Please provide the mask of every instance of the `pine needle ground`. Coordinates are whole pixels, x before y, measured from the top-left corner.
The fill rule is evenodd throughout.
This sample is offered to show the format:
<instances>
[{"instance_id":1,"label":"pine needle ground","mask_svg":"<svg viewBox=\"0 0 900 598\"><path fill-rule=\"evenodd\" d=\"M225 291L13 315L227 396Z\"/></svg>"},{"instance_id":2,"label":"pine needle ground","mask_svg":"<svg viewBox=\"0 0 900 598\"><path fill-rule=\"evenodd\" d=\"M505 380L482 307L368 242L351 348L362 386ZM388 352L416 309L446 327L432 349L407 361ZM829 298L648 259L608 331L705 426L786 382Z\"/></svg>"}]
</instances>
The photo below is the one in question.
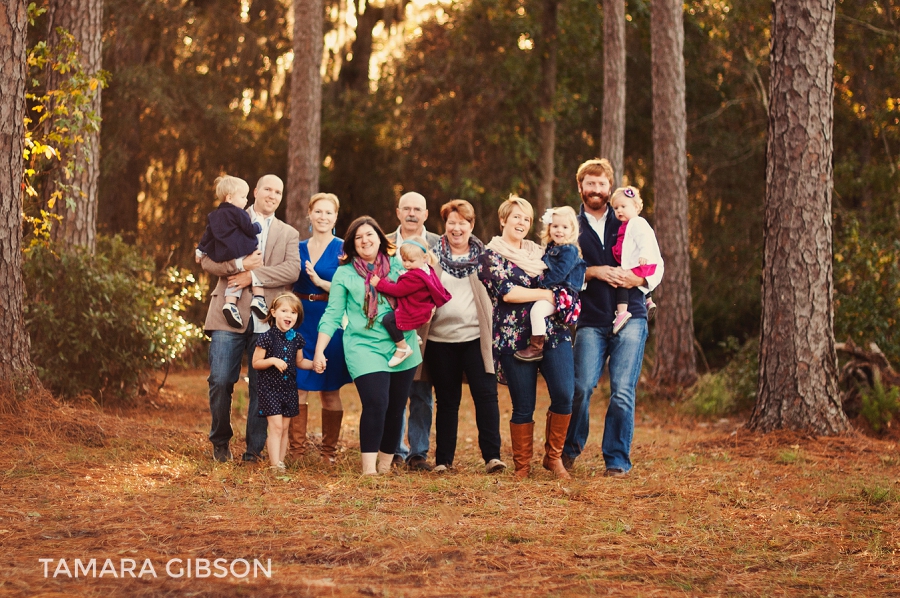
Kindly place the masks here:
<instances>
[{"instance_id":1,"label":"pine needle ground","mask_svg":"<svg viewBox=\"0 0 900 598\"><path fill-rule=\"evenodd\" d=\"M636 469L626 478L606 478L599 446L606 403L597 399L591 407L591 439L570 481L558 481L540 467L546 390L539 397L532 478L516 483L510 470L497 476L483 473L471 400L464 396L455 471L444 475L405 472L374 478L358 476L358 400L352 385L343 390L346 412L337 467L327 472L311 457L283 475L270 474L266 467L214 463L206 436L210 424L204 371L171 374L166 389L135 406L121 409L58 405L45 394L0 410L6 433L0 457L0 549L5 556L0 576L0 596L69 595L100 596L456 596L719 596L823 596L900 595L900 456L895 442L856 435L818 439L792 433L754 435L744 430L742 420L696 421L668 402L639 400L633 457ZM173 577L164 568L169 560L219 559L270 562L270 575L242 575ZM233 452L242 450L246 385L236 388ZM153 564L157 576L121 574L122 561ZM74 560L97 559L96 575L74 577ZM501 386L501 419L508 422L510 406L506 389ZM319 432L318 404L311 404L310 432ZM508 428L502 425L504 459L511 465ZM105 559L111 559L116 572L99 575ZM71 574L57 572L62 558Z\"/></svg>"}]
</instances>

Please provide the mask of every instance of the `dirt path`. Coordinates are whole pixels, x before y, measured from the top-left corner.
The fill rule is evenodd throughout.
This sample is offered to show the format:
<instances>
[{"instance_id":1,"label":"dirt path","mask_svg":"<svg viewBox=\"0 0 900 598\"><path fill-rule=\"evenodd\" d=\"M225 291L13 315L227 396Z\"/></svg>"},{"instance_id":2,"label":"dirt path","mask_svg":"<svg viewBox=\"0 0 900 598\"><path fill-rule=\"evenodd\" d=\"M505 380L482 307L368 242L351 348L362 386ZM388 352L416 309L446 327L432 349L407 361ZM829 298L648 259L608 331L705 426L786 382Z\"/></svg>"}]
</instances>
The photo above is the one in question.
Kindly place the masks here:
<instances>
[{"instance_id":1,"label":"dirt path","mask_svg":"<svg viewBox=\"0 0 900 598\"><path fill-rule=\"evenodd\" d=\"M137 408L114 410L60 408L48 428L37 410L1 415L9 431L0 451L0 549L5 557L0 575L0 596L73 595L423 596L734 595L899 595L900 524L900 457L895 444L856 436L820 440L789 434L762 437L746 434L735 420L696 424L670 405L638 403L633 474L623 479L604 479L599 441L605 404L593 405L591 442L571 482L559 483L539 467L527 482L516 483L511 473L488 477L481 472L471 399L462 408L456 473L443 476L409 473L373 478L358 477L358 402L351 386L344 392L347 409L338 468L324 473L313 461L279 478L261 468L212 462L205 436L208 425L205 372L171 375L166 389ZM509 400L501 394L501 420L509 421ZM310 431L319 431L318 409L313 405ZM503 430L504 459L510 463L508 430Z\"/></svg>"}]
</instances>

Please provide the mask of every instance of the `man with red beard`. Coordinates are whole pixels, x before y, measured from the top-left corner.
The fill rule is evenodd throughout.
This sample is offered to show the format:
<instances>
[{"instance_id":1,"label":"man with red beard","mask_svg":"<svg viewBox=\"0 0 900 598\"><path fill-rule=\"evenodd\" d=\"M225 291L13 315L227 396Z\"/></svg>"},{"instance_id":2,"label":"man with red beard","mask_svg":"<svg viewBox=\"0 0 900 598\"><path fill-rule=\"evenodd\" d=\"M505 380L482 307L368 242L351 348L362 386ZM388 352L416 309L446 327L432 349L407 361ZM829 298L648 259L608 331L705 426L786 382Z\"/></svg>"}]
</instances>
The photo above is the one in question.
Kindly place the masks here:
<instances>
[{"instance_id":1,"label":"man with red beard","mask_svg":"<svg viewBox=\"0 0 900 598\"><path fill-rule=\"evenodd\" d=\"M605 363L609 359L610 401L606 414L602 447L607 477L625 476L631 468L630 451L633 436L636 387L641 371L645 343L648 335L647 316L644 295L652 291L661 281L664 267L661 262L654 274L644 279L621 268L612 253L620 224L608 202L613 190L614 170L607 159L592 159L582 164L577 171L576 179L583 204L579 217L579 244L587 264L586 287L581 293L582 310L578 321L574 350L575 372L575 389L572 415L562 457L566 469L573 469L575 459L581 454L589 433L589 408L591 396L599 380ZM612 331L616 310L616 287L629 288L628 310L633 316L615 336Z\"/></svg>"}]
</instances>

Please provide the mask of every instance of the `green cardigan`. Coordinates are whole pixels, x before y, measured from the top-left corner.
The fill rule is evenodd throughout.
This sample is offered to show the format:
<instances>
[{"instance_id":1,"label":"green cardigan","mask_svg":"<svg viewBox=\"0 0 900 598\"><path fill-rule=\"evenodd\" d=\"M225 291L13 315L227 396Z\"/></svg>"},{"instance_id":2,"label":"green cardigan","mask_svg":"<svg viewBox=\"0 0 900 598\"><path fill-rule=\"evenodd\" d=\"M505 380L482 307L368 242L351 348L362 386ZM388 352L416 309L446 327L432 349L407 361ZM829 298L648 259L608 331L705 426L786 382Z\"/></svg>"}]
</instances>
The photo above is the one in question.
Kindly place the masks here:
<instances>
[{"instance_id":1,"label":"green cardigan","mask_svg":"<svg viewBox=\"0 0 900 598\"><path fill-rule=\"evenodd\" d=\"M331 283L328 304L318 326L318 331L331 337L340 326L345 314L348 322L344 328L343 340L344 352L349 372L352 378L375 372L397 372L415 368L422 362L422 358L415 331L404 332L405 339L415 353L392 369L386 364L397 348L381 323L381 318L392 309L380 293L378 315L371 329L366 329L367 319L363 305L365 295L364 280L350 263L337 268ZM389 279L395 282L402 270L402 265L399 259L392 257Z\"/></svg>"}]
</instances>

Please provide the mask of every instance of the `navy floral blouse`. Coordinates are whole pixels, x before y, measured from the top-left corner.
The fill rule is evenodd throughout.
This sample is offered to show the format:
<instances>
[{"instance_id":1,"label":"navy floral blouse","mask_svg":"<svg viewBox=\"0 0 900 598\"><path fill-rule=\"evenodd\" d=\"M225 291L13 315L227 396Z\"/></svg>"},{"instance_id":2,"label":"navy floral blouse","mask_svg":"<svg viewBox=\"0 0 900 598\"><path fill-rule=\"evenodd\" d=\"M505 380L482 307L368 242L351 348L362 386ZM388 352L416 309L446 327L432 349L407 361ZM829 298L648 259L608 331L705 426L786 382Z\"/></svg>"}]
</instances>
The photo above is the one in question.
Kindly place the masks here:
<instances>
[{"instance_id":1,"label":"navy floral blouse","mask_svg":"<svg viewBox=\"0 0 900 598\"><path fill-rule=\"evenodd\" d=\"M500 380L504 379L499 361L500 354L511 354L528 346L531 334L530 312L533 302L523 303L507 303L502 298L516 286L532 289L542 288L542 276L531 277L515 264L491 249L486 249L480 258L478 275L491 297L493 305L493 354L496 371ZM572 323L580 307L577 296L573 296L563 286L554 286L553 290L556 301L557 313L547 319L547 331L545 347L554 348L564 342L571 342L571 333L566 323Z\"/></svg>"}]
</instances>

